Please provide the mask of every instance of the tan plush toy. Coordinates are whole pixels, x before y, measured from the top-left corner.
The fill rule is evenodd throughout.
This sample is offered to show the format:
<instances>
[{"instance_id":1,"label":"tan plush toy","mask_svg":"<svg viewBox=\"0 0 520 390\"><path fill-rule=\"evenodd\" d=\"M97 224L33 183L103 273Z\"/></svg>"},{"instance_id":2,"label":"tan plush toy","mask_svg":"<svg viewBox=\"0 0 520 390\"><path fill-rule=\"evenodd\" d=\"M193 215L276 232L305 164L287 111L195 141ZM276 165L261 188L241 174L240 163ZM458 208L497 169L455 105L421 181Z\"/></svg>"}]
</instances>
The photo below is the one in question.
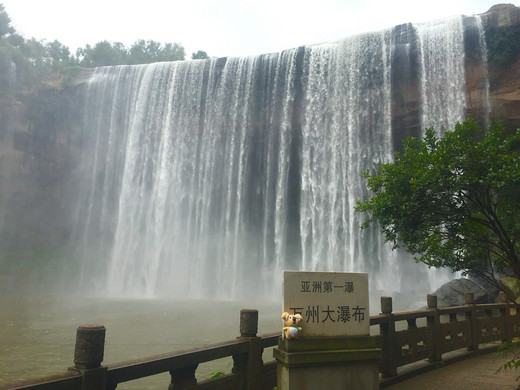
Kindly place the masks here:
<instances>
[{"instance_id":1,"label":"tan plush toy","mask_svg":"<svg viewBox=\"0 0 520 390\"><path fill-rule=\"evenodd\" d=\"M288 339L299 339L302 328L298 326L299 322L304 318L299 314L294 314L292 315L286 312L284 312L281 317L284 321L284 325L283 329L285 338Z\"/></svg>"}]
</instances>

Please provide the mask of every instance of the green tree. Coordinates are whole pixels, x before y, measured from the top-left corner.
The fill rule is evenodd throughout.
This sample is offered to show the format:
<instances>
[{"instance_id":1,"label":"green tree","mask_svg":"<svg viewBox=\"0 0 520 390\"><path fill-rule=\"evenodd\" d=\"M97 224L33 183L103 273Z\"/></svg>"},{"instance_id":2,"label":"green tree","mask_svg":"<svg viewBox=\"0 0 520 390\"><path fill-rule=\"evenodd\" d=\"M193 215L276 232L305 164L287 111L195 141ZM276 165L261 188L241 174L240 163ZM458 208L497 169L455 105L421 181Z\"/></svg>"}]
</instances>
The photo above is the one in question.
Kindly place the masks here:
<instances>
[{"instance_id":1,"label":"green tree","mask_svg":"<svg viewBox=\"0 0 520 390\"><path fill-rule=\"evenodd\" d=\"M209 58L208 54L205 51L199 50L195 53L192 53L191 59L192 58L193 60L200 59L207 59Z\"/></svg>"},{"instance_id":2,"label":"green tree","mask_svg":"<svg viewBox=\"0 0 520 390\"><path fill-rule=\"evenodd\" d=\"M86 67L93 67L115 65L119 65L128 63L128 51L122 43L118 42L113 43L106 40L96 43L93 47L87 44L85 48L80 48L76 50L76 55L79 65Z\"/></svg>"},{"instance_id":3,"label":"green tree","mask_svg":"<svg viewBox=\"0 0 520 390\"><path fill-rule=\"evenodd\" d=\"M69 65L72 61L71 54L69 48L58 41L54 39L54 41L46 44L46 48L48 57L49 57L50 63L54 68L58 68L63 65Z\"/></svg>"},{"instance_id":4,"label":"green tree","mask_svg":"<svg viewBox=\"0 0 520 390\"><path fill-rule=\"evenodd\" d=\"M6 42L15 47L22 48L25 43L25 39L20 35L16 33L13 33L6 38Z\"/></svg>"},{"instance_id":5,"label":"green tree","mask_svg":"<svg viewBox=\"0 0 520 390\"><path fill-rule=\"evenodd\" d=\"M364 172L369 188L375 193L371 199L358 202L357 211L367 212L369 217L363 226L378 222L386 239L396 247L402 246L415 255L415 260L437 267L448 267L454 270L481 275L496 284L495 271L510 271L520 278L520 159L518 153L520 149L520 129L509 135L501 124L492 124L486 132L482 131L475 122L469 119L456 125L455 130L447 132L439 139L433 129L427 129L424 139L409 138L404 141L402 153L396 153L395 162L379 166L377 173Z\"/></svg>"},{"instance_id":6,"label":"green tree","mask_svg":"<svg viewBox=\"0 0 520 390\"><path fill-rule=\"evenodd\" d=\"M147 63L156 62L155 59L158 55L159 50L161 45L160 43L152 40L147 41L143 40L138 40L130 47L129 52L129 59L131 64L143 64Z\"/></svg>"},{"instance_id":7,"label":"green tree","mask_svg":"<svg viewBox=\"0 0 520 390\"><path fill-rule=\"evenodd\" d=\"M11 34L15 33L15 29L11 26L10 27L11 20L9 16L5 10L3 3L0 3L0 37L3 37L4 35Z\"/></svg>"},{"instance_id":8,"label":"green tree","mask_svg":"<svg viewBox=\"0 0 520 390\"><path fill-rule=\"evenodd\" d=\"M159 55L157 61L175 61L184 60L186 55L184 47L177 43L166 43L161 47Z\"/></svg>"},{"instance_id":9,"label":"green tree","mask_svg":"<svg viewBox=\"0 0 520 390\"><path fill-rule=\"evenodd\" d=\"M185 56L185 51L183 47L176 43L168 43L163 45L159 42L151 40L137 40L131 47L129 51L129 64L143 64L156 62L184 60Z\"/></svg>"},{"instance_id":10,"label":"green tree","mask_svg":"<svg viewBox=\"0 0 520 390\"><path fill-rule=\"evenodd\" d=\"M46 46L40 41L32 38L25 41L19 48L20 56L13 56L13 60L16 64L17 68L18 80L24 90L28 91L36 89L43 84L44 81L51 77L52 71L52 60L49 55Z\"/></svg>"}]
</instances>

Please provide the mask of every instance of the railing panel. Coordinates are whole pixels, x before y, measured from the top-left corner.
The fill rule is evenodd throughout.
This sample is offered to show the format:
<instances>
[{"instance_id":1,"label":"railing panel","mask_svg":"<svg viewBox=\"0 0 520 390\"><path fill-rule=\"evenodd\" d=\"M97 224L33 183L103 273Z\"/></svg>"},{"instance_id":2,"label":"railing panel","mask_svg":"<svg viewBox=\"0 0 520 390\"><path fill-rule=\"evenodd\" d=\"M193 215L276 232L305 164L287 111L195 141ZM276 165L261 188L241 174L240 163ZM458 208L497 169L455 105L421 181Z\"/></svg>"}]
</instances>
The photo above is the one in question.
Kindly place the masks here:
<instances>
[{"instance_id":1,"label":"railing panel","mask_svg":"<svg viewBox=\"0 0 520 390\"><path fill-rule=\"evenodd\" d=\"M272 361L265 364L264 363L262 374L262 389L271 390L277 385L277 363L274 361Z\"/></svg>"},{"instance_id":2,"label":"railing panel","mask_svg":"<svg viewBox=\"0 0 520 390\"><path fill-rule=\"evenodd\" d=\"M421 328L415 328L396 332L395 338L394 351L396 358L396 364L398 367L431 357L432 355L432 341L433 341L431 328L423 327Z\"/></svg>"},{"instance_id":3,"label":"railing panel","mask_svg":"<svg viewBox=\"0 0 520 390\"><path fill-rule=\"evenodd\" d=\"M266 348L270 347L277 346L278 342L278 337L282 334L281 330L280 332L276 332L263 335L260 336L261 340L261 344L262 348Z\"/></svg>"},{"instance_id":4,"label":"railing panel","mask_svg":"<svg viewBox=\"0 0 520 390\"><path fill-rule=\"evenodd\" d=\"M396 322L399 321L409 320L430 317L434 316L434 313L428 310L423 310L419 311L413 311L398 313L394 313L394 318Z\"/></svg>"},{"instance_id":5,"label":"railing panel","mask_svg":"<svg viewBox=\"0 0 520 390\"><path fill-rule=\"evenodd\" d=\"M451 307L442 307L438 309L441 316L454 314L458 315L462 315L468 310L468 306L453 306Z\"/></svg>"},{"instance_id":6,"label":"railing panel","mask_svg":"<svg viewBox=\"0 0 520 390\"><path fill-rule=\"evenodd\" d=\"M133 380L173 370L191 366L225 357L228 357L234 354L247 353L248 349L248 342L237 340L205 347L183 351L173 354L159 355L143 359L130 361L108 366L108 377L109 383L115 384Z\"/></svg>"},{"instance_id":7,"label":"railing panel","mask_svg":"<svg viewBox=\"0 0 520 390\"><path fill-rule=\"evenodd\" d=\"M485 343L497 340L503 340L505 337L505 322L503 317L480 317L476 319L477 325L478 333L477 331L478 339L478 343Z\"/></svg>"},{"instance_id":8,"label":"railing panel","mask_svg":"<svg viewBox=\"0 0 520 390\"><path fill-rule=\"evenodd\" d=\"M240 375L235 374L227 374L214 378L203 381L197 383L197 389L202 390L226 390L239 388L239 384L241 381Z\"/></svg>"},{"instance_id":9,"label":"railing panel","mask_svg":"<svg viewBox=\"0 0 520 390\"><path fill-rule=\"evenodd\" d=\"M378 315L370 316L370 324L371 326L378 325L388 322L388 318L386 315L380 314Z\"/></svg>"},{"instance_id":10,"label":"railing panel","mask_svg":"<svg viewBox=\"0 0 520 390\"><path fill-rule=\"evenodd\" d=\"M513 307L514 308L510 308L510 320L512 332L512 336L515 337L520 337L520 311Z\"/></svg>"},{"instance_id":11,"label":"railing panel","mask_svg":"<svg viewBox=\"0 0 520 390\"><path fill-rule=\"evenodd\" d=\"M16 383L14 387L6 387L0 386L0 389L8 389L39 390L72 390L81 389L82 379L80 372L71 371L60 374L40 378L36 378L29 380Z\"/></svg>"},{"instance_id":12,"label":"railing panel","mask_svg":"<svg viewBox=\"0 0 520 390\"><path fill-rule=\"evenodd\" d=\"M441 344L441 352L444 353L471 346L470 345L471 329L469 321L464 320L460 321L452 322L440 324Z\"/></svg>"}]
</instances>

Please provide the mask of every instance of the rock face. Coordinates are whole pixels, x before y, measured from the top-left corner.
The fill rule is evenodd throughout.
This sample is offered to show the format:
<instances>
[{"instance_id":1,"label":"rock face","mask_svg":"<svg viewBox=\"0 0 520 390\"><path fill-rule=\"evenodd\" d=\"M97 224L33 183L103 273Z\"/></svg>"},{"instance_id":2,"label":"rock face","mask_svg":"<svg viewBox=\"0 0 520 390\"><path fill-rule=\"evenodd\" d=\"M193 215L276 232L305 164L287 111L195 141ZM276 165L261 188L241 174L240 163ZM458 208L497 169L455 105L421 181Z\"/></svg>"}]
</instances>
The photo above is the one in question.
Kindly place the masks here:
<instances>
[{"instance_id":1,"label":"rock face","mask_svg":"<svg viewBox=\"0 0 520 390\"><path fill-rule=\"evenodd\" d=\"M511 4L499 4L494 6L487 12L481 15L482 23L486 34L488 57L489 97L489 120L494 121L501 121L505 126L513 129L520 128L520 9ZM468 113L482 117L486 109L482 99L485 95L476 81L480 73L486 71L482 67L467 59L466 74L466 82Z\"/></svg>"},{"instance_id":2,"label":"rock face","mask_svg":"<svg viewBox=\"0 0 520 390\"><path fill-rule=\"evenodd\" d=\"M479 17L486 35L488 58L487 64L482 62L478 29L465 18L465 74L466 112L483 127L491 121L499 121L512 130L520 127L520 9L511 4L498 4ZM392 62L392 125L395 135L394 148L399 151L401 138L420 134L421 97L420 78L417 54L419 42L414 37L414 31L409 24L394 27L393 38L395 47Z\"/></svg>"},{"instance_id":3,"label":"rock face","mask_svg":"<svg viewBox=\"0 0 520 390\"><path fill-rule=\"evenodd\" d=\"M70 235L71 230L69 217L71 212L67 191L70 181L70 172L77 162L79 144L73 144L72 128L67 125L69 116L73 111L69 110L68 100L61 91L52 89L39 92L39 96L27 96L21 101L17 100L15 93L0 97L0 267L5 263L16 264L17 271L27 276L28 284L37 283L28 276L26 267L33 268L34 264L23 264L26 259L38 259L50 266L49 259L56 258ZM4 271L0 282L9 285ZM43 272L34 278L41 279Z\"/></svg>"},{"instance_id":4,"label":"rock face","mask_svg":"<svg viewBox=\"0 0 520 390\"><path fill-rule=\"evenodd\" d=\"M488 303L495 300L490 295L490 293L474 282L468 279L461 278L450 281L442 286L434 292L438 298L438 307L451 306L457 306L464 305L464 293L474 293L475 303L479 304L482 303Z\"/></svg>"}]
</instances>

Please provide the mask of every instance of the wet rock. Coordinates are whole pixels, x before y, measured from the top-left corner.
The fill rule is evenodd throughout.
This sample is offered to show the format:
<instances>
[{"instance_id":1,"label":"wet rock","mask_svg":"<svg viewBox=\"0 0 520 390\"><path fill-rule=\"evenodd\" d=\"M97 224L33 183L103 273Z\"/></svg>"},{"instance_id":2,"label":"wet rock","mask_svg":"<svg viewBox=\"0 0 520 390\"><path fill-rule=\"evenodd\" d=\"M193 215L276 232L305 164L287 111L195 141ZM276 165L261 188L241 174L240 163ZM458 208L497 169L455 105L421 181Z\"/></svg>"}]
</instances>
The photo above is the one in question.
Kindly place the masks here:
<instances>
[{"instance_id":1,"label":"wet rock","mask_svg":"<svg viewBox=\"0 0 520 390\"><path fill-rule=\"evenodd\" d=\"M438 303L438 307L451 306L457 306L464 305L464 293L474 293L475 303L488 303L492 300L489 292L475 282L465 278L459 278L446 283L433 293L437 295Z\"/></svg>"}]
</instances>

